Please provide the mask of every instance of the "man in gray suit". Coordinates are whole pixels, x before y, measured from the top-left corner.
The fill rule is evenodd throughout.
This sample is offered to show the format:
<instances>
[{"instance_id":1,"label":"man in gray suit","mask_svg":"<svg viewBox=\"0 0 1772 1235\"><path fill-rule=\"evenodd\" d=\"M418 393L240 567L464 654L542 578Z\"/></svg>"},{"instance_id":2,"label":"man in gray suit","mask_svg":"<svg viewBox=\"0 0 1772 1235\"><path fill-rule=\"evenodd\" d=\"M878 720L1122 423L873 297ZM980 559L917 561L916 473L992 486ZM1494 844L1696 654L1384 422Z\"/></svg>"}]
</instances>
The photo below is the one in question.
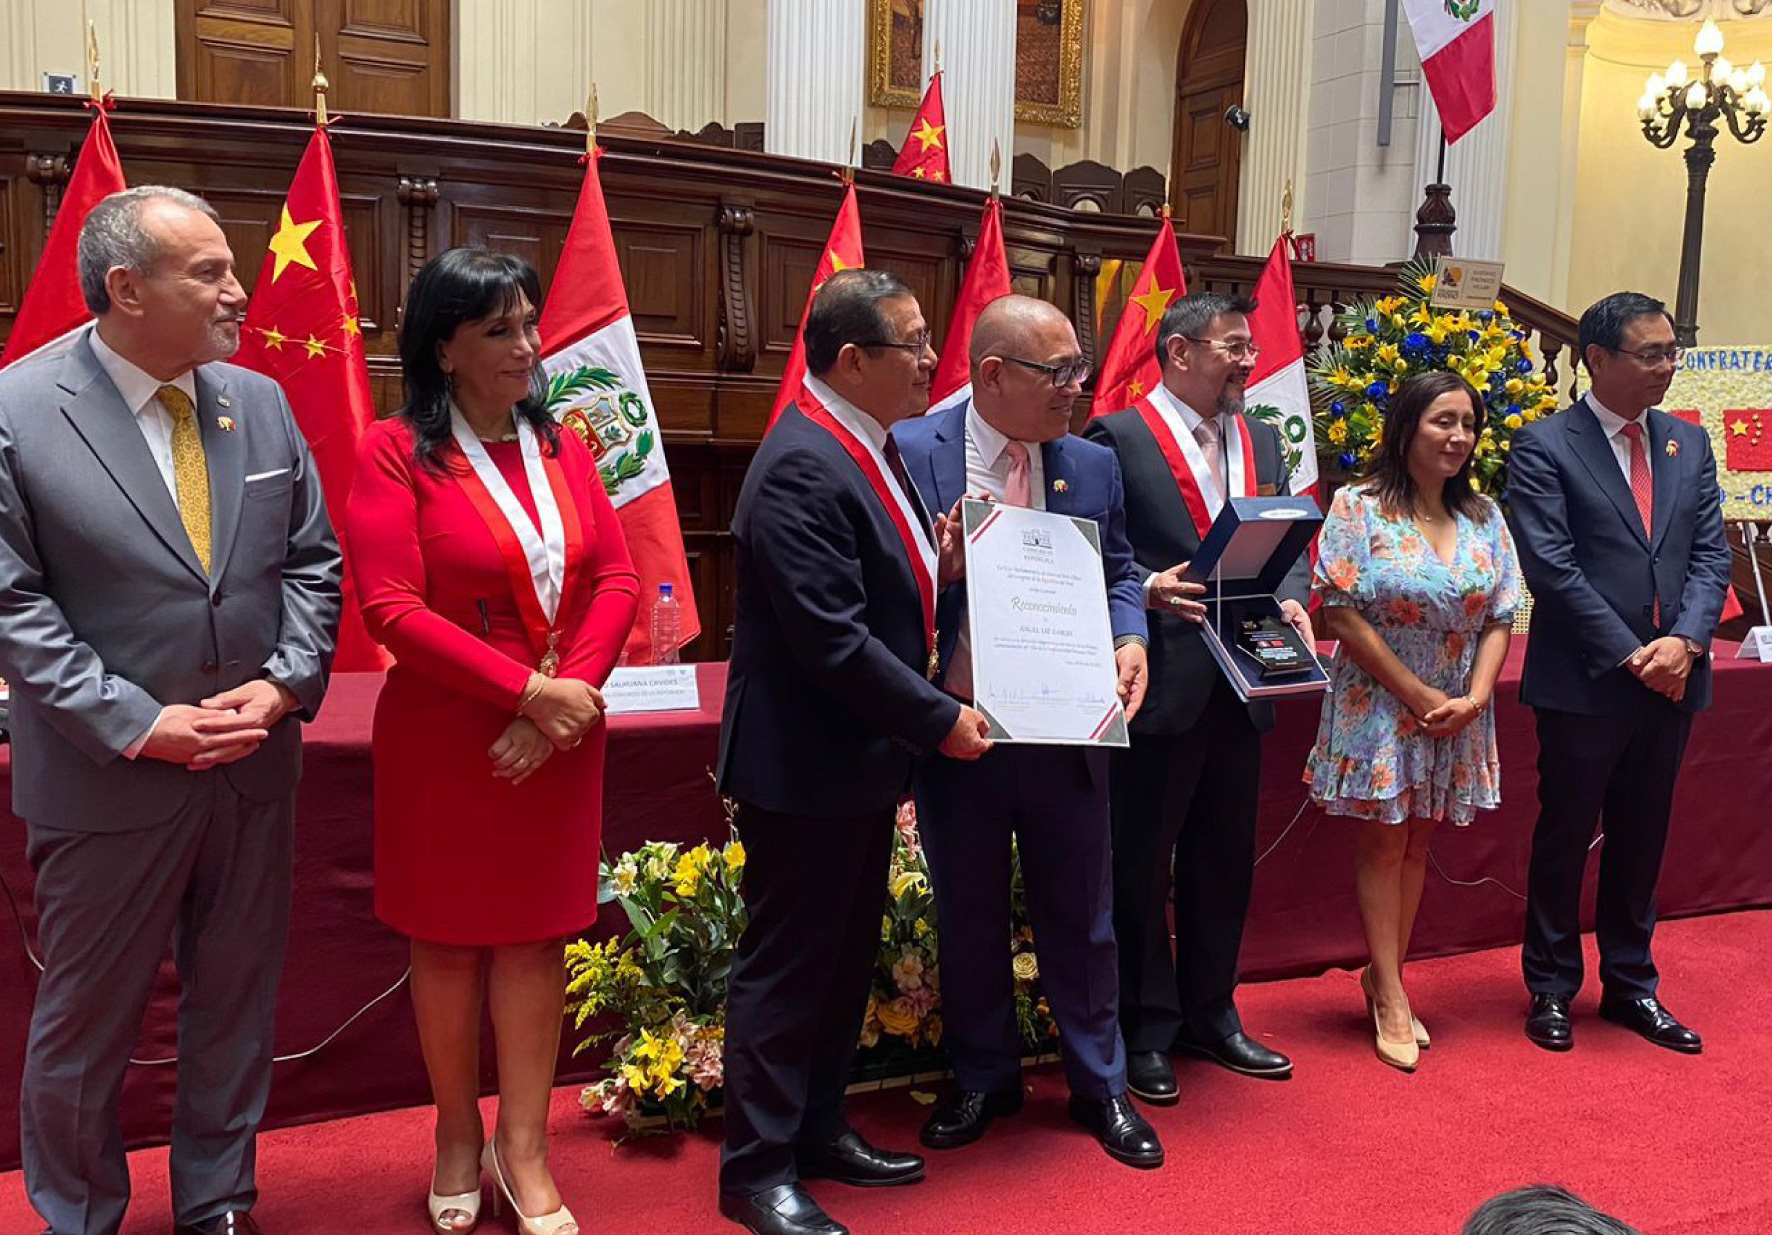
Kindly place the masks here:
<instances>
[{"instance_id":1,"label":"man in gray suit","mask_svg":"<svg viewBox=\"0 0 1772 1235\"><path fill-rule=\"evenodd\" d=\"M181 977L178 1094L169 1153L174 1217L180 1235L253 1232L255 1137L270 1083L274 1003L287 931L301 731L291 718L312 719L325 687L339 618L341 564L313 462L282 392L272 380L220 362L236 350L246 301L227 242L206 202L175 189L141 187L108 197L91 212L78 242L81 285L96 326L0 373L0 672L10 685L14 812L26 821L45 971L36 996L21 1097L27 1194L55 1235L111 1235L119 1229L130 1189L116 1104L128 1058L169 937Z\"/></svg>"}]
</instances>

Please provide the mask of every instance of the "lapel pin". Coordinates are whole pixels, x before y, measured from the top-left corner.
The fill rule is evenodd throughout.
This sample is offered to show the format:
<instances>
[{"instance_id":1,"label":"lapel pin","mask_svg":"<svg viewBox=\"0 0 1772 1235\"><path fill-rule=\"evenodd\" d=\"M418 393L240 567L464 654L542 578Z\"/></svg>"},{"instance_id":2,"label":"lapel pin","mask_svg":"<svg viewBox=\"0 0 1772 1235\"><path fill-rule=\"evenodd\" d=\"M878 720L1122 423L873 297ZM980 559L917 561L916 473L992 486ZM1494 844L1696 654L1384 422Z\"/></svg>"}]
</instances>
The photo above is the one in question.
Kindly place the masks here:
<instances>
[{"instance_id":1,"label":"lapel pin","mask_svg":"<svg viewBox=\"0 0 1772 1235\"><path fill-rule=\"evenodd\" d=\"M1052 482L1052 488L1054 492L1061 494L1068 492L1068 482L1060 477Z\"/></svg>"},{"instance_id":2,"label":"lapel pin","mask_svg":"<svg viewBox=\"0 0 1772 1235\"><path fill-rule=\"evenodd\" d=\"M1678 442L1671 439L1666 442L1665 453L1670 457L1678 457L1680 450Z\"/></svg>"},{"instance_id":3,"label":"lapel pin","mask_svg":"<svg viewBox=\"0 0 1772 1235\"><path fill-rule=\"evenodd\" d=\"M225 409L230 408L232 405L230 400L224 396L218 396L217 402L219 406Z\"/></svg>"},{"instance_id":4,"label":"lapel pin","mask_svg":"<svg viewBox=\"0 0 1772 1235\"><path fill-rule=\"evenodd\" d=\"M226 416L221 416L217 418L217 424L219 429L224 432L232 432L235 428L235 423L232 417Z\"/></svg>"}]
</instances>

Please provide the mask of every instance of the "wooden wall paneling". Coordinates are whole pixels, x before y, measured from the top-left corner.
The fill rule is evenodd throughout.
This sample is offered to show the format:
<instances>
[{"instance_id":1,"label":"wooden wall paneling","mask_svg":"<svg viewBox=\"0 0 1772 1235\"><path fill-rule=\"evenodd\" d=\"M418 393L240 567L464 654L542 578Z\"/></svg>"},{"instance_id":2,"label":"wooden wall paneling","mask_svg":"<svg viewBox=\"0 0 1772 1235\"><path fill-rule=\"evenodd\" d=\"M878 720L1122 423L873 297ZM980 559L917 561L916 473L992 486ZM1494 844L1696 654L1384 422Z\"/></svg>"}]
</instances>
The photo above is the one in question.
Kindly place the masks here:
<instances>
[{"instance_id":1,"label":"wooden wall paneling","mask_svg":"<svg viewBox=\"0 0 1772 1235\"><path fill-rule=\"evenodd\" d=\"M708 293L715 287L706 274L704 252L707 229L706 223L691 224L644 220L642 215L611 220L617 258L626 287L636 332L652 349L701 353L710 350L709 328L713 323Z\"/></svg>"},{"instance_id":2,"label":"wooden wall paneling","mask_svg":"<svg viewBox=\"0 0 1772 1235\"><path fill-rule=\"evenodd\" d=\"M327 71L333 85L336 108L393 114L444 117L451 113L450 0L326 0L321 4Z\"/></svg>"},{"instance_id":3,"label":"wooden wall paneling","mask_svg":"<svg viewBox=\"0 0 1772 1235\"><path fill-rule=\"evenodd\" d=\"M294 105L311 83L315 26L313 5L303 0L177 0L175 19L177 90L182 99L274 106Z\"/></svg>"},{"instance_id":4,"label":"wooden wall paneling","mask_svg":"<svg viewBox=\"0 0 1772 1235\"><path fill-rule=\"evenodd\" d=\"M755 212L746 200L722 197L720 208L720 256L717 273L720 289L720 310L716 340L720 371L751 373L757 360L757 325L752 293L756 267Z\"/></svg>"},{"instance_id":5,"label":"wooden wall paneling","mask_svg":"<svg viewBox=\"0 0 1772 1235\"><path fill-rule=\"evenodd\" d=\"M26 283L24 272L25 242L19 216L20 196L13 178L0 179L0 313L16 313L23 296Z\"/></svg>"}]
</instances>

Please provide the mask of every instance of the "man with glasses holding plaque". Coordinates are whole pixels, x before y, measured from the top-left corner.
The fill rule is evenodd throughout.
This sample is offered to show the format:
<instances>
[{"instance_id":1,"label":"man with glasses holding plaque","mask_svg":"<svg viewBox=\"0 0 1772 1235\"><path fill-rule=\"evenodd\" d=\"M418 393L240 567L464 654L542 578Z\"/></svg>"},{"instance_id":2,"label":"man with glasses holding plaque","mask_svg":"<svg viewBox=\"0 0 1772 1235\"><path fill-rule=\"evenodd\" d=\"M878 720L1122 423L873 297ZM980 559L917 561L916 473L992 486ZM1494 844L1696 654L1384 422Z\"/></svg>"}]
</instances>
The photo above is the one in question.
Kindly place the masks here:
<instances>
[{"instance_id":1,"label":"man with glasses holding plaque","mask_svg":"<svg viewBox=\"0 0 1772 1235\"><path fill-rule=\"evenodd\" d=\"M1601 1015L1668 1049L1697 1054L1702 1040L1658 1002L1658 974L1650 952L1657 884L1677 777L1694 714L1709 705L1712 679L1707 649L1721 615L1730 572L1715 461L1706 431L1656 409L1683 357L1663 303L1639 293L1616 293L1588 308L1578 323L1579 352L1593 382L1590 391L1563 414L1529 425L1514 437L1509 459L1508 516L1534 603L1520 694L1536 713L1540 812L1533 839L1522 967L1531 1002L1525 1025L1527 1038L1549 1051L1573 1046L1570 1003L1584 981L1578 902L1595 825L1604 826L1595 921L1600 957Z\"/></svg>"},{"instance_id":2,"label":"man with glasses holding plaque","mask_svg":"<svg viewBox=\"0 0 1772 1235\"><path fill-rule=\"evenodd\" d=\"M1234 1004L1238 954L1253 879L1262 736L1275 722L1271 702L1241 702L1203 640L1202 587L1181 577L1228 497L1288 494L1284 448L1274 427L1242 416L1243 393L1258 352L1247 317L1254 305L1242 297L1202 292L1171 304L1156 331L1162 383L1134 407L1092 419L1083 435L1115 450L1124 477L1128 536L1145 582L1150 631L1149 686L1144 707L1132 724L1130 749L1115 752L1111 780L1115 926L1120 962L1120 1015L1131 1091L1150 1103L1173 1103L1179 1095L1169 1056L1173 1049L1198 1054L1240 1074L1277 1079L1291 1075L1291 1060L1246 1035ZM1308 592L1308 563L1302 556L1287 574L1281 593L1281 615L1309 648L1315 643L1303 602ZM1173 887L1176 944L1171 952L1167 907Z\"/></svg>"}]
</instances>

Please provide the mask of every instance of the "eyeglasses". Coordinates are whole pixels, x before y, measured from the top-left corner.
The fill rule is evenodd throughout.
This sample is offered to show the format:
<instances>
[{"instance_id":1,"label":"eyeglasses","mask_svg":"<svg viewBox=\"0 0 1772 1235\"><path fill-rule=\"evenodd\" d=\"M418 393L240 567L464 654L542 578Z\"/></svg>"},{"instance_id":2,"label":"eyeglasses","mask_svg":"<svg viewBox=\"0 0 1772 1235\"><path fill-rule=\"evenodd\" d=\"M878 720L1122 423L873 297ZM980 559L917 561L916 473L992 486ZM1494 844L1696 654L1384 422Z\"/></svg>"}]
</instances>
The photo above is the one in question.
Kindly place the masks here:
<instances>
[{"instance_id":1,"label":"eyeglasses","mask_svg":"<svg viewBox=\"0 0 1772 1235\"><path fill-rule=\"evenodd\" d=\"M1676 346L1671 348L1649 348L1635 351L1621 348L1610 348L1606 350L1631 357L1646 368L1655 368L1667 363L1677 368L1682 363L1685 353L1685 348Z\"/></svg>"},{"instance_id":2,"label":"eyeglasses","mask_svg":"<svg viewBox=\"0 0 1772 1235\"><path fill-rule=\"evenodd\" d=\"M1191 341L1222 350L1229 359L1240 362L1245 359L1254 359L1258 357L1261 350L1260 346L1251 340L1225 340L1183 335Z\"/></svg>"},{"instance_id":3,"label":"eyeglasses","mask_svg":"<svg viewBox=\"0 0 1772 1235\"><path fill-rule=\"evenodd\" d=\"M1010 356L999 358L1032 370L1047 374L1054 388L1062 388L1074 383L1080 384L1087 380L1092 371L1091 361L1080 357L1053 365Z\"/></svg>"},{"instance_id":4,"label":"eyeglasses","mask_svg":"<svg viewBox=\"0 0 1772 1235\"><path fill-rule=\"evenodd\" d=\"M931 339L931 331L924 329L907 342L879 341L869 341L859 342L857 346L867 349L892 349L908 351L917 356L921 356L922 352L929 348Z\"/></svg>"}]
</instances>

